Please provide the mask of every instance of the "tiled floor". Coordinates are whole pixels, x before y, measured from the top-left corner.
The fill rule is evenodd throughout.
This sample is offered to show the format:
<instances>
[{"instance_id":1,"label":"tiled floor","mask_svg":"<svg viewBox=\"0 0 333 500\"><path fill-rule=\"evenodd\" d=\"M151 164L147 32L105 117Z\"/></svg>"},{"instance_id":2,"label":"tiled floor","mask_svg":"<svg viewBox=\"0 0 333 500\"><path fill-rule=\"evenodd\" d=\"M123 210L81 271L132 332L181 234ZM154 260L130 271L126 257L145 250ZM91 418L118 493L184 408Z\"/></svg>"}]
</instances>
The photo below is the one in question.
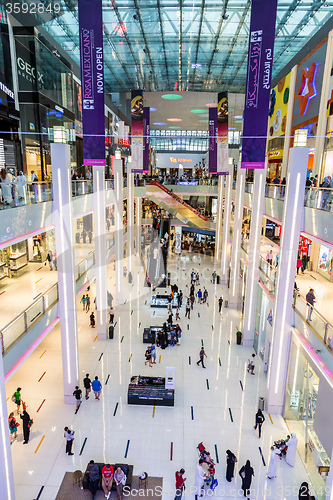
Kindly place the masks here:
<instances>
[{"instance_id":1,"label":"tiled floor","mask_svg":"<svg viewBox=\"0 0 333 500\"><path fill-rule=\"evenodd\" d=\"M97 461L126 462L133 464L135 475L146 470L150 476L164 476L163 500L174 498L174 472L183 466L186 470L187 484L186 495L193 497L195 470L198 458L196 447L202 440L217 461L216 474L219 484L214 496L226 499L241 497L238 470L249 458L255 470L252 499L268 500L296 498L300 483L308 478L298 455L293 469L283 459L278 465L277 479L271 480L265 479L270 447L273 441L287 434L287 428L281 416L272 416L273 425L267 414L263 429L263 436L260 440L252 427L259 397L265 394L266 378L260 365L256 367L256 375L252 376L245 371L252 349L235 345L236 325L240 327L240 315L235 311L225 308L221 317L218 313L217 299L221 294L226 300L229 294L225 288L211 283L212 263L207 261L186 262L186 272L176 258L172 256L170 268L172 279L184 292L192 266L200 272L201 286L206 286L209 293L208 305L195 304L190 321L184 319L183 309L180 323L183 330L181 346L170 347L163 351L157 348L157 364L151 368L144 365L145 346L142 342L143 327L153 324L159 324L166 319L166 309L153 309L149 307L150 290L143 287L143 275L140 263L136 262L133 286L124 283L125 304L116 308L116 320L115 339L106 341L94 341L97 332L89 328L88 314L84 313L78 303L79 347L81 380L87 372L92 377L97 374L103 383L102 400L84 400L78 414L74 415L75 405L63 405L60 327L55 328L6 385L7 395L9 399L18 385L22 386L22 396L29 405L28 409L35 422L28 446L22 446L22 431L12 447L16 493L16 500L35 499L43 485L40 500L54 500L65 471L84 470L91 457ZM153 407L127 406L127 387L131 375L165 375L166 366L173 366L176 370L175 408L156 407L154 414ZM237 456L236 480L229 484L225 479L225 452L229 447ZM66 456L63 429L66 424L75 430L74 457ZM206 371L195 365L202 340L207 354ZM111 284L115 283L112 263L107 274ZM8 399L8 413L13 410L13 403ZM288 486L294 492L291 496L286 493ZM86 443L81 455L79 454L86 437ZM173 443L173 454L170 460L171 443ZM124 458L128 442L128 456ZM260 454L260 445L266 466ZM97 498L104 498L102 491ZM36 412L45 398L42 408ZM38 382L44 371L44 377ZM118 408L114 417L117 402Z\"/></svg>"}]
</instances>

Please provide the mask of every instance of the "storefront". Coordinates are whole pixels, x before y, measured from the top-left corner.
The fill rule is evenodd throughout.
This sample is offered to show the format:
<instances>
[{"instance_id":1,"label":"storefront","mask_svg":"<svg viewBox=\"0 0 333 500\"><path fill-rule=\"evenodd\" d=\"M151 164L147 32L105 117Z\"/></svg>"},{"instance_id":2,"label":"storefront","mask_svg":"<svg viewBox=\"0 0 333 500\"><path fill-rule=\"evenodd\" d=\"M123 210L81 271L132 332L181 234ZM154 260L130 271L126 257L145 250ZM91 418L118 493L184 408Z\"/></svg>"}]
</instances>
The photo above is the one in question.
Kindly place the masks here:
<instances>
[{"instance_id":1,"label":"storefront","mask_svg":"<svg viewBox=\"0 0 333 500\"><path fill-rule=\"evenodd\" d=\"M1 274L6 274L7 277L12 278L16 278L28 271L28 256L27 241L25 240L18 243L8 247L0 250L0 258Z\"/></svg>"},{"instance_id":2,"label":"storefront","mask_svg":"<svg viewBox=\"0 0 333 500\"><path fill-rule=\"evenodd\" d=\"M312 365L306 357L302 347L292 341L289 363L289 368L286 392L284 415L290 433L295 433L298 440L298 444L297 448L301 459L308 474L312 485L315 491L315 495L316 499L320 500L325 498L325 488L326 480L330 465L330 457L327 453L324 446L317 435L319 422L322 418L323 414L329 410L328 406L325 402L327 385L326 381L320 378L320 373L317 372L316 367ZM331 429L323 429L324 433L331 433Z\"/></svg>"},{"instance_id":3,"label":"storefront","mask_svg":"<svg viewBox=\"0 0 333 500\"><path fill-rule=\"evenodd\" d=\"M318 265L317 269L320 274L324 277L330 281L333 281L332 269L333 257L333 250L325 246L321 245L320 245L318 261Z\"/></svg>"},{"instance_id":4,"label":"storefront","mask_svg":"<svg viewBox=\"0 0 333 500\"><path fill-rule=\"evenodd\" d=\"M267 373L272 335L273 314L274 308L274 303L272 297L269 296L268 292L263 284L259 284L258 289L257 304L255 328L254 344L254 348L262 363L264 368L264 372Z\"/></svg>"}]
</instances>

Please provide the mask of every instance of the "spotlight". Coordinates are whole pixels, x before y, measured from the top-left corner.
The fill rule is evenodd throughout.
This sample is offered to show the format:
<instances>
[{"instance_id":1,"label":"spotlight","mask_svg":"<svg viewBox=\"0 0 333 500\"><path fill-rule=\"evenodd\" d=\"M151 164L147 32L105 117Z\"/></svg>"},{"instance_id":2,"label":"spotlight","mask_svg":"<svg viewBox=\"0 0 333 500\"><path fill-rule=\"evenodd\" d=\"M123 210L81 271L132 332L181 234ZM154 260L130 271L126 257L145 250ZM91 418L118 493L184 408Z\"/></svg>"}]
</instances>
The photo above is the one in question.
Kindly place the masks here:
<instances>
[{"instance_id":1,"label":"spotlight","mask_svg":"<svg viewBox=\"0 0 333 500\"><path fill-rule=\"evenodd\" d=\"M223 20L226 20L230 17L228 15L224 14L222 17Z\"/></svg>"},{"instance_id":2,"label":"spotlight","mask_svg":"<svg viewBox=\"0 0 333 500\"><path fill-rule=\"evenodd\" d=\"M133 17L137 22L140 18L138 13L137 13L133 15Z\"/></svg>"}]
</instances>

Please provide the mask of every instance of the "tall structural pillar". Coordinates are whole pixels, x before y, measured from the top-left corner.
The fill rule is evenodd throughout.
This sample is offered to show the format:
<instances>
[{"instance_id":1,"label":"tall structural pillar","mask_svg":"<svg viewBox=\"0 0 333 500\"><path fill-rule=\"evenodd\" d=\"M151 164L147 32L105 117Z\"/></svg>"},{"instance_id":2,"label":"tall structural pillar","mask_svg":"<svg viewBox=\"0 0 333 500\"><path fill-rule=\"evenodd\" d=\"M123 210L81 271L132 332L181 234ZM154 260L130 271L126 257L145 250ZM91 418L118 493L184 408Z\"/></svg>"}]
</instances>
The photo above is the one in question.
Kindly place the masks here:
<instances>
[{"instance_id":1,"label":"tall structural pillar","mask_svg":"<svg viewBox=\"0 0 333 500\"><path fill-rule=\"evenodd\" d=\"M218 187L217 210L216 228L215 249L215 254L214 259L215 265L219 263L221 259L222 234L222 219L223 207L224 185L224 176L219 175L218 180Z\"/></svg>"},{"instance_id":2,"label":"tall structural pillar","mask_svg":"<svg viewBox=\"0 0 333 500\"><path fill-rule=\"evenodd\" d=\"M246 170L241 168L241 162L239 162L237 172L236 194L235 203L235 211L233 229L232 249L231 256L231 270L229 296L229 307L236 308L240 307L241 303L240 294L240 284L241 282L239 274L240 265L241 247L242 224L243 218L243 209L245 193L245 178Z\"/></svg>"},{"instance_id":3,"label":"tall structural pillar","mask_svg":"<svg viewBox=\"0 0 333 500\"><path fill-rule=\"evenodd\" d=\"M134 240L135 236L134 231L134 175L131 170L132 164L129 160L127 170L127 224L128 246L127 244L128 252L128 270L133 276L134 260Z\"/></svg>"},{"instance_id":4,"label":"tall structural pillar","mask_svg":"<svg viewBox=\"0 0 333 500\"><path fill-rule=\"evenodd\" d=\"M136 208L136 250L137 256L141 257L140 256L141 254L141 226L142 206L142 199L141 197L137 197L135 198Z\"/></svg>"},{"instance_id":5,"label":"tall structural pillar","mask_svg":"<svg viewBox=\"0 0 333 500\"><path fill-rule=\"evenodd\" d=\"M51 152L53 193L53 221L55 229L57 260L59 307L59 312L61 331L61 338L63 373L64 397L65 403L73 404L73 388L79 383L79 367L77 321L75 278L74 238L73 223L72 197L71 180L71 165L70 148L69 144L51 143Z\"/></svg>"},{"instance_id":6,"label":"tall structural pillar","mask_svg":"<svg viewBox=\"0 0 333 500\"><path fill-rule=\"evenodd\" d=\"M221 259L221 284L227 284L229 279L230 259L230 248L229 244L230 234L231 203L232 196L232 172L226 176L226 183L225 198L223 216L222 244Z\"/></svg>"},{"instance_id":7,"label":"tall structural pillar","mask_svg":"<svg viewBox=\"0 0 333 500\"><path fill-rule=\"evenodd\" d=\"M0 435L0 498L4 500L15 500L15 496L13 472L12 460L8 424L8 412L7 408L5 384L3 362L2 356L1 355L0 366L0 426L1 430Z\"/></svg>"},{"instance_id":8,"label":"tall structural pillar","mask_svg":"<svg viewBox=\"0 0 333 500\"><path fill-rule=\"evenodd\" d=\"M123 304L123 260L124 256L123 251L124 251L123 244L123 178L122 159L114 159L114 178L115 220L115 263L116 277L115 275L116 283L116 298L115 300L117 305Z\"/></svg>"},{"instance_id":9,"label":"tall structural pillar","mask_svg":"<svg viewBox=\"0 0 333 500\"><path fill-rule=\"evenodd\" d=\"M254 335L255 331L255 322L257 306L258 282L260 276L259 267L260 250L262 227L262 222L265 204L265 189L267 162L264 169L257 169L254 173L254 183L252 199L252 206L248 253L247 276L246 281L244 310L243 333L243 344L247 346L253 346Z\"/></svg>"},{"instance_id":10,"label":"tall structural pillar","mask_svg":"<svg viewBox=\"0 0 333 500\"><path fill-rule=\"evenodd\" d=\"M272 344L270 348L270 358L267 381L267 405L266 412L279 414L283 412L285 387L287 375L291 333L290 328L291 324L293 295L299 238L304 211L303 202L309 152L309 148L295 147L290 149L287 173L287 180L282 223L282 230L278 271L272 329Z\"/></svg>"},{"instance_id":11,"label":"tall structural pillar","mask_svg":"<svg viewBox=\"0 0 333 500\"><path fill-rule=\"evenodd\" d=\"M96 313L97 333L99 341L108 339L107 330L108 325L107 318L107 273L106 250L106 218L105 195L105 166L93 166L93 204L94 226L95 261L96 295Z\"/></svg>"}]
</instances>

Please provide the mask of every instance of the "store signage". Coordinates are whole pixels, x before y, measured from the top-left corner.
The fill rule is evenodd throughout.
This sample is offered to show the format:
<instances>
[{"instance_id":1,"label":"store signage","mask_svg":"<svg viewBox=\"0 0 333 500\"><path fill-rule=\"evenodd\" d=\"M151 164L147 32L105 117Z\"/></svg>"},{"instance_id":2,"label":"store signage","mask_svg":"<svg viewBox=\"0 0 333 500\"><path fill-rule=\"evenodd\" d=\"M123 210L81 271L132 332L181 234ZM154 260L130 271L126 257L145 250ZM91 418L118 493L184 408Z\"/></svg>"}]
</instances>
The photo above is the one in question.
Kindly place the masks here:
<instances>
[{"instance_id":1,"label":"store signage","mask_svg":"<svg viewBox=\"0 0 333 500\"><path fill-rule=\"evenodd\" d=\"M106 166L105 153L105 148L104 87L103 41L102 20L102 0L94 0L94 11L92 16L91 4L91 0L79 0L78 4L79 20L80 54L80 62L82 89L83 140L83 161L85 166Z\"/></svg>"},{"instance_id":2,"label":"store signage","mask_svg":"<svg viewBox=\"0 0 333 500\"><path fill-rule=\"evenodd\" d=\"M218 124L217 120L218 116L217 111L217 107L210 107L209 110L209 168L209 174L217 174L217 144Z\"/></svg>"},{"instance_id":3,"label":"store signage","mask_svg":"<svg viewBox=\"0 0 333 500\"><path fill-rule=\"evenodd\" d=\"M143 170L144 174L149 172L150 162L150 107L144 107L143 110Z\"/></svg>"},{"instance_id":4,"label":"store signage","mask_svg":"<svg viewBox=\"0 0 333 500\"><path fill-rule=\"evenodd\" d=\"M22 57L17 57L18 74L21 76L31 82L36 82L36 76L37 78L38 83L44 85L44 74L35 69L32 65L25 61Z\"/></svg>"},{"instance_id":5,"label":"store signage","mask_svg":"<svg viewBox=\"0 0 333 500\"><path fill-rule=\"evenodd\" d=\"M1 82L0 83L0 90L1 90L7 95L13 99L15 98L14 93L13 91L12 91Z\"/></svg>"},{"instance_id":6,"label":"store signage","mask_svg":"<svg viewBox=\"0 0 333 500\"><path fill-rule=\"evenodd\" d=\"M245 98L242 150L242 157L241 168L260 169L265 168L265 161L267 126L271 85L271 78L273 58L275 29L277 6L277 0L252 0L248 57L247 74Z\"/></svg>"},{"instance_id":7,"label":"store signage","mask_svg":"<svg viewBox=\"0 0 333 500\"><path fill-rule=\"evenodd\" d=\"M318 69L318 62L313 62L309 69L308 67L302 68L302 78L300 87L295 97L300 100L300 114L304 116L307 112L310 100L314 98L317 94L315 83L316 78Z\"/></svg>"},{"instance_id":8,"label":"store signage","mask_svg":"<svg viewBox=\"0 0 333 500\"><path fill-rule=\"evenodd\" d=\"M170 157L169 159L171 163L179 164L184 163L192 163L192 159L186 158L182 158Z\"/></svg>"},{"instance_id":9,"label":"store signage","mask_svg":"<svg viewBox=\"0 0 333 500\"><path fill-rule=\"evenodd\" d=\"M299 391L294 391L296 392L291 392L290 398L290 402L289 409L292 410L297 410L299 405L299 400L300 394L299 396Z\"/></svg>"},{"instance_id":10,"label":"store signage","mask_svg":"<svg viewBox=\"0 0 333 500\"><path fill-rule=\"evenodd\" d=\"M130 147L130 140L127 138L122 138L124 139L119 138L118 141L118 145L122 147Z\"/></svg>"},{"instance_id":11,"label":"store signage","mask_svg":"<svg viewBox=\"0 0 333 500\"><path fill-rule=\"evenodd\" d=\"M276 150L272 151L269 151L268 154L268 158L271 159L281 159L283 156L283 150Z\"/></svg>"}]
</instances>

